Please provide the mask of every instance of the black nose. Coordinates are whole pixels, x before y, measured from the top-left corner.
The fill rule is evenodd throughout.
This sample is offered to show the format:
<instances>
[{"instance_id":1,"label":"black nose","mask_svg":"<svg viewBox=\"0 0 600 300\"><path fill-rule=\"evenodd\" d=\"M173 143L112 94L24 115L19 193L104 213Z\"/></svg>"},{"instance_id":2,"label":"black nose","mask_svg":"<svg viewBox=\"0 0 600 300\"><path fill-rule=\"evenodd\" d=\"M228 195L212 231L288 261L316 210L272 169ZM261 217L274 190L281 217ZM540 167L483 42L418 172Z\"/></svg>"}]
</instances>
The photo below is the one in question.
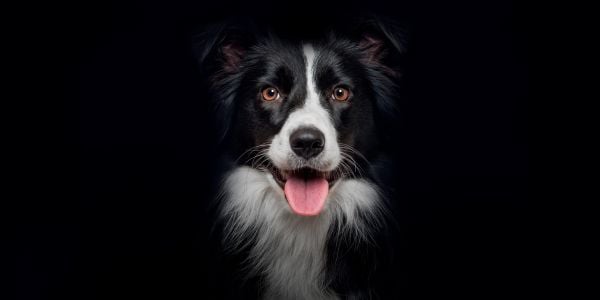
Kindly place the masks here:
<instances>
[{"instance_id":1,"label":"black nose","mask_svg":"<svg viewBox=\"0 0 600 300\"><path fill-rule=\"evenodd\" d=\"M321 131L315 128L311 127L304 127L298 129L290 135L290 143L291 147L296 154L306 159L316 156L323 150L325 141L324 136Z\"/></svg>"}]
</instances>

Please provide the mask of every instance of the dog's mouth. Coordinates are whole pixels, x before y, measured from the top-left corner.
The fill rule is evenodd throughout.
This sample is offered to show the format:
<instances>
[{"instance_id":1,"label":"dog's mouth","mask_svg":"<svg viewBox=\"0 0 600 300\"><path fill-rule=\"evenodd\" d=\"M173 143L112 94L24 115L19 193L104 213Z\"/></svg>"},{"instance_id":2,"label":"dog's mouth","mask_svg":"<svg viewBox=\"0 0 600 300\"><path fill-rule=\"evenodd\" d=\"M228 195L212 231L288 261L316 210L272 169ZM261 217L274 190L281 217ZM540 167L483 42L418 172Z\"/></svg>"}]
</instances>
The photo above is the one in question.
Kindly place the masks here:
<instances>
[{"instance_id":1,"label":"dog's mouth","mask_svg":"<svg viewBox=\"0 0 600 300\"><path fill-rule=\"evenodd\" d=\"M304 216L315 216L321 213L324 208L327 196L330 188L335 182L331 172L324 172L309 168L304 168L293 170L283 170L273 167L269 169L275 180L282 189L290 207L294 213Z\"/></svg>"}]
</instances>

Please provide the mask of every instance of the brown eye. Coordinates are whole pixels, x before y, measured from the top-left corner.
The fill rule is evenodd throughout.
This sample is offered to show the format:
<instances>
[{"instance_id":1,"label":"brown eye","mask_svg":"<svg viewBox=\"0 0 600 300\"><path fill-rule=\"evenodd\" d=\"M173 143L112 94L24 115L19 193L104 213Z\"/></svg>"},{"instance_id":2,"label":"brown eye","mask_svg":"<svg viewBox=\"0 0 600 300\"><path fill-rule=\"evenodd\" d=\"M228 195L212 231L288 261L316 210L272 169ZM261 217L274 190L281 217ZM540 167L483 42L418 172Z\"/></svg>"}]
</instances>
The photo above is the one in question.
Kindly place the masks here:
<instances>
[{"instance_id":1,"label":"brown eye","mask_svg":"<svg viewBox=\"0 0 600 300\"><path fill-rule=\"evenodd\" d=\"M263 89L261 94L264 101L271 101L275 100L279 98L279 93L277 89L272 87L268 87L264 89Z\"/></svg>"},{"instance_id":2,"label":"brown eye","mask_svg":"<svg viewBox=\"0 0 600 300\"><path fill-rule=\"evenodd\" d=\"M333 99L339 101L347 101L349 97L350 93L348 89L339 87L337 87L333 90L332 97Z\"/></svg>"}]
</instances>

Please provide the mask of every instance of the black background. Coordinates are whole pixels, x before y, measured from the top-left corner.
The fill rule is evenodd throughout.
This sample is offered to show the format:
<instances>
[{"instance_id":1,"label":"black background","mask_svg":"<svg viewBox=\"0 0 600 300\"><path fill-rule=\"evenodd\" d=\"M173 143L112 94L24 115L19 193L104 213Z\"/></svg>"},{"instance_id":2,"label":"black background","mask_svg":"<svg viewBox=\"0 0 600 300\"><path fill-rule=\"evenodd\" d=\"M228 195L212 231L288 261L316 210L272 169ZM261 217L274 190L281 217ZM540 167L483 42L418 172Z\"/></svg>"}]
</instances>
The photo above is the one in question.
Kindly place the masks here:
<instances>
[{"instance_id":1,"label":"black background","mask_svg":"<svg viewBox=\"0 0 600 300\"><path fill-rule=\"evenodd\" d=\"M202 26L235 15L294 20L295 25L310 27L317 18L343 18L344 13L369 10L391 16L406 28L408 40L400 127L394 147L400 167L395 185L401 210L396 217L401 227L401 245L396 257L398 271L389 275L389 289L402 296L515 294L527 288L532 280L528 197L527 62L526 37L521 9L509 1L424 1L389 3L382 1L348 1L326 4L308 1L252 2L101 1L57 4L48 11L48 20L38 26L50 28L51 35L38 45L56 66L50 80L57 80L62 97L52 121L60 129L42 146L45 150L38 176L40 196L26 203L26 212L17 224L18 248L16 293L22 299L71 298L156 297L174 299L201 299L229 286L213 275L220 269L207 243L211 222L204 210L216 183L214 132L210 110L198 83L199 73L190 48L191 37Z\"/></svg>"}]
</instances>

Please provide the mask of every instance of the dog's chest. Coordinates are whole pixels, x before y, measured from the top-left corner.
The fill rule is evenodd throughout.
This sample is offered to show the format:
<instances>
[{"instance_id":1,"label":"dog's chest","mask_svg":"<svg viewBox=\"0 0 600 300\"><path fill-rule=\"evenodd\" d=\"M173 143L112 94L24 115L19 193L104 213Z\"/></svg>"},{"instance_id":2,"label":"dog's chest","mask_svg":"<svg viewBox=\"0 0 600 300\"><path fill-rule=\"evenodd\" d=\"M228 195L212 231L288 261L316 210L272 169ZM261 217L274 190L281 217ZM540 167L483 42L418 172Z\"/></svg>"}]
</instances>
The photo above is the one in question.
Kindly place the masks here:
<instances>
[{"instance_id":1,"label":"dog's chest","mask_svg":"<svg viewBox=\"0 0 600 300\"><path fill-rule=\"evenodd\" d=\"M326 248L331 226L342 226L338 230L344 232L343 238L355 239L359 242L368 238L369 230L362 218L356 217L359 210L365 215L377 219L379 212L377 194L374 188L364 181L352 180L341 182L331 193L327 203L328 207L320 215L313 217L303 217L292 213L281 190L275 189L272 180L263 172L247 167L239 167L230 173L225 180L224 197L221 208L221 215L225 220L225 244L233 250L249 248L248 262L252 275L264 276L266 286L265 299L335 299L336 295L328 289L329 280L325 276L325 267L327 262Z\"/></svg>"}]
</instances>

